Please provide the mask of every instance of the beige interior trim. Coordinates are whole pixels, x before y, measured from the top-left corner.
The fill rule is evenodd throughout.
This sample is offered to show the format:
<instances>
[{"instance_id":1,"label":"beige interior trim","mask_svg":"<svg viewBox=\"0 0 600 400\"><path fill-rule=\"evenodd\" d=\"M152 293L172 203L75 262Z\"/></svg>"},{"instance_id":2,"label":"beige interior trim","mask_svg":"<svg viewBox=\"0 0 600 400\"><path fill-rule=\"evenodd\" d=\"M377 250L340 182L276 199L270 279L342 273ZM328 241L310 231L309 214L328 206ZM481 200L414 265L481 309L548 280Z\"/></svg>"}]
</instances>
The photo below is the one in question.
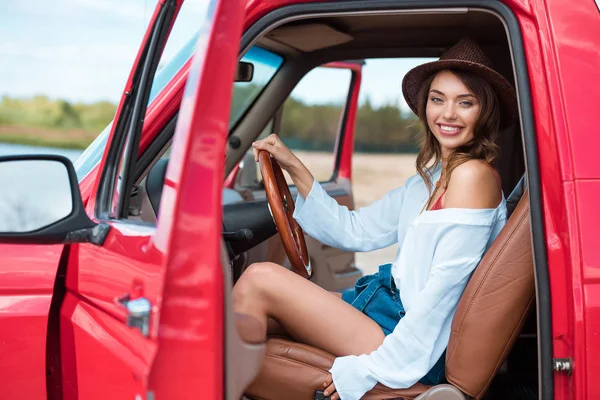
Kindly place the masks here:
<instances>
[{"instance_id":1,"label":"beige interior trim","mask_svg":"<svg viewBox=\"0 0 600 400\"><path fill-rule=\"evenodd\" d=\"M281 42L274 40L267 36L260 38L260 45L265 47L274 52L280 54L284 54L290 57L299 57L302 53L301 51Z\"/></svg>"},{"instance_id":2,"label":"beige interior trim","mask_svg":"<svg viewBox=\"0 0 600 400\"><path fill-rule=\"evenodd\" d=\"M257 375L263 360L266 348L265 344L254 344L246 343L241 339L237 329L233 307L232 293L233 283L230 268L229 258L224 241L221 238L221 258L224 288L224 332L225 346L224 350L225 356L225 383L226 400L239 400L242 396L246 388L254 379Z\"/></svg>"},{"instance_id":3,"label":"beige interior trim","mask_svg":"<svg viewBox=\"0 0 600 400\"><path fill-rule=\"evenodd\" d=\"M284 26L271 32L266 36L274 40L288 45L294 48L304 51L311 51L344 43L351 41L353 37L338 30L334 29L327 25L314 23L316 24L310 24L298 26Z\"/></svg>"},{"instance_id":4,"label":"beige interior trim","mask_svg":"<svg viewBox=\"0 0 600 400\"><path fill-rule=\"evenodd\" d=\"M263 37L266 36L275 29L291 22L300 21L310 19L316 19L329 17L333 16L338 17L361 16L394 15L408 15L441 14L445 15L450 14L466 14L470 9L466 7L455 7L451 8L412 9L402 10L373 10L365 11L335 12L308 13L285 18L277 21L257 35L242 51L240 58L259 40Z\"/></svg>"}]
</instances>

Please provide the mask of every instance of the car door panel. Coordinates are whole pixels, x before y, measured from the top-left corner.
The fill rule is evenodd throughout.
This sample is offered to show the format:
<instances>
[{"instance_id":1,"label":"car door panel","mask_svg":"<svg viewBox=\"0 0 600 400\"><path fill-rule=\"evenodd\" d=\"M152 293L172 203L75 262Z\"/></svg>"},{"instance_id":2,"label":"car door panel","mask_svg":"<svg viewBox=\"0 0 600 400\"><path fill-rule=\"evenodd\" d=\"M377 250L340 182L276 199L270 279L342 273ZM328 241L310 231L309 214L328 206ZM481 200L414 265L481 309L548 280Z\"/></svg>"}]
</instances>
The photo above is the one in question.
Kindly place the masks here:
<instances>
[{"instance_id":1,"label":"car door panel","mask_svg":"<svg viewBox=\"0 0 600 400\"><path fill-rule=\"evenodd\" d=\"M139 339L139 332L135 331L102 310L68 293L65 298L61 312L63 322L61 326L62 351L61 358L67 368L63 368L63 398L107 399L129 398L130 393L139 394L147 392L147 378L152 360L156 352L156 343ZM78 351L80 349L90 349L84 352Z\"/></svg>"},{"instance_id":2,"label":"car door panel","mask_svg":"<svg viewBox=\"0 0 600 400\"><path fill-rule=\"evenodd\" d=\"M64 371L71 372L63 375L64 397L69 398L103 399L108 398L130 398L147 392L147 380L157 346L155 338L158 325L166 254L155 247L156 228L116 222L111 224L111 229L102 247L86 244L72 247L66 281L67 292L61 311L61 358ZM128 313L124 302L144 297L152 306L149 318L149 331L146 336L139 330L128 326Z\"/></svg>"},{"instance_id":3,"label":"car door panel","mask_svg":"<svg viewBox=\"0 0 600 400\"><path fill-rule=\"evenodd\" d=\"M98 307L122 321L126 321L127 311L120 300L124 300L127 295L132 298L145 297L153 304L158 304L161 289L159 284L161 277L162 264L165 254L158 250L153 243L156 231L156 227L114 222L103 246L99 247L91 244L84 244L72 250L69 267L78 273L67 273L66 284L68 290L81 296L88 302ZM95 268L88 268L91 264Z\"/></svg>"},{"instance_id":4,"label":"car door panel","mask_svg":"<svg viewBox=\"0 0 600 400\"><path fill-rule=\"evenodd\" d=\"M1 398L12 398L36 399L45 398L46 388L46 342L49 310L51 305L53 289L63 245L40 245L2 244L0 272L0 342L4 351L1 353L3 361L0 365L0 375L3 381Z\"/></svg>"}]
</instances>

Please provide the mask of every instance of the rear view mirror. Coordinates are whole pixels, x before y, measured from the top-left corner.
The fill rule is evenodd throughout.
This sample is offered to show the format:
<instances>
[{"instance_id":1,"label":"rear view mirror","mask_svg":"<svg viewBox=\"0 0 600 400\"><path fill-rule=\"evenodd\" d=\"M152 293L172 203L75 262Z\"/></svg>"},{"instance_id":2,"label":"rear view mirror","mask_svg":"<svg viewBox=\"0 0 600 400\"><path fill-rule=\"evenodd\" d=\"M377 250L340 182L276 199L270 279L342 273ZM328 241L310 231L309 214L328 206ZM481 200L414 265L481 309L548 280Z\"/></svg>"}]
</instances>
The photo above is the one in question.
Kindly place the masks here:
<instances>
[{"instance_id":1,"label":"rear view mirror","mask_svg":"<svg viewBox=\"0 0 600 400\"><path fill-rule=\"evenodd\" d=\"M240 61L237 65L237 69L235 78L235 82L251 82L253 78L254 66L252 63Z\"/></svg>"},{"instance_id":2,"label":"rear view mirror","mask_svg":"<svg viewBox=\"0 0 600 400\"><path fill-rule=\"evenodd\" d=\"M92 234L97 234L97 225L90 220L84 209L75 172L71 161L64 157L53 155L34 155L30 156L14 156L0 157L0 228L0 243L66 243L96 241L98 235L91 240Z\"/></svg>"}]
</instances>

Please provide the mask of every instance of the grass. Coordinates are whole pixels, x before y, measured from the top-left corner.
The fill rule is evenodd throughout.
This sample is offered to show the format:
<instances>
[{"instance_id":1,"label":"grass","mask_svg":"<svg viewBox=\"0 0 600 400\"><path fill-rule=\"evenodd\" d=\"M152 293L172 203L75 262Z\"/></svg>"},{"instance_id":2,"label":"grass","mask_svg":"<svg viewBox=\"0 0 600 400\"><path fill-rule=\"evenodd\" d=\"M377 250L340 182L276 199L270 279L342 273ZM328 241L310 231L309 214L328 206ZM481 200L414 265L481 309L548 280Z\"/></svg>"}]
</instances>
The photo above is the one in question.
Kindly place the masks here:
<instances>
[{"instance_id":1,"label":"grass","mask_svg":"<svg viewBox=\"0 0 600 400\"><path fill-rule=\"evenodd\" d=\"M9 133L0 135L0 143L17 144L33 146L47 147L69 149L80 149L82 150L88 147L92 140L85 138L78 139L68 138L60 138L32 137Z\"/></svg>"},{"instance_id":2,"label":"grass","mask_svg":"<svg viewBox=\"0 0 600 400\"><path fill-rule=\"evenodd\" d=\"M0 126L0 143L4 143L48 147L70 149L86 149L99 133L82 130L59 130L45 129L34 127L4 125L6 126Z\"/></svg>"}]
</instances>

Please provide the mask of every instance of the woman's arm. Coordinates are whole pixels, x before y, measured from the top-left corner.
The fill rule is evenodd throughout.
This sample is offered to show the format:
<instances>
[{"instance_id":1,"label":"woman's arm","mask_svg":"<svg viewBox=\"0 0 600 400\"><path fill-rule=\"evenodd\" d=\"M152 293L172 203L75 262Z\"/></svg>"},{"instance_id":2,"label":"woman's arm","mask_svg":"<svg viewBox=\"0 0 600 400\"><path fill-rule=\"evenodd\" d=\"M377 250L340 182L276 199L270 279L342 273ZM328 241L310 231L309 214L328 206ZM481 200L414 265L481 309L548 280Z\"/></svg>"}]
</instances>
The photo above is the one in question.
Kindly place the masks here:
<instances>
[{"instance_id":1,"label":"woman's arm","mask_svg":"<svg viewBox=\"0 0 600 400\"><path fill-rule=\"evenodd\" d=\"M280 163L281 167L289 172L299 191L294 216L306 233L312 237L327 245L349 251L370 251L389 246L397 242L397 231L400 212L405 191L405 187L391 191L380 200L368 206L355 211L350 211L347 207L339 205L336 201L328 195L304 165L281 141L275 134L253 144L256 159L259 150L266 150Z\"/></svg>"}]
</instances>

